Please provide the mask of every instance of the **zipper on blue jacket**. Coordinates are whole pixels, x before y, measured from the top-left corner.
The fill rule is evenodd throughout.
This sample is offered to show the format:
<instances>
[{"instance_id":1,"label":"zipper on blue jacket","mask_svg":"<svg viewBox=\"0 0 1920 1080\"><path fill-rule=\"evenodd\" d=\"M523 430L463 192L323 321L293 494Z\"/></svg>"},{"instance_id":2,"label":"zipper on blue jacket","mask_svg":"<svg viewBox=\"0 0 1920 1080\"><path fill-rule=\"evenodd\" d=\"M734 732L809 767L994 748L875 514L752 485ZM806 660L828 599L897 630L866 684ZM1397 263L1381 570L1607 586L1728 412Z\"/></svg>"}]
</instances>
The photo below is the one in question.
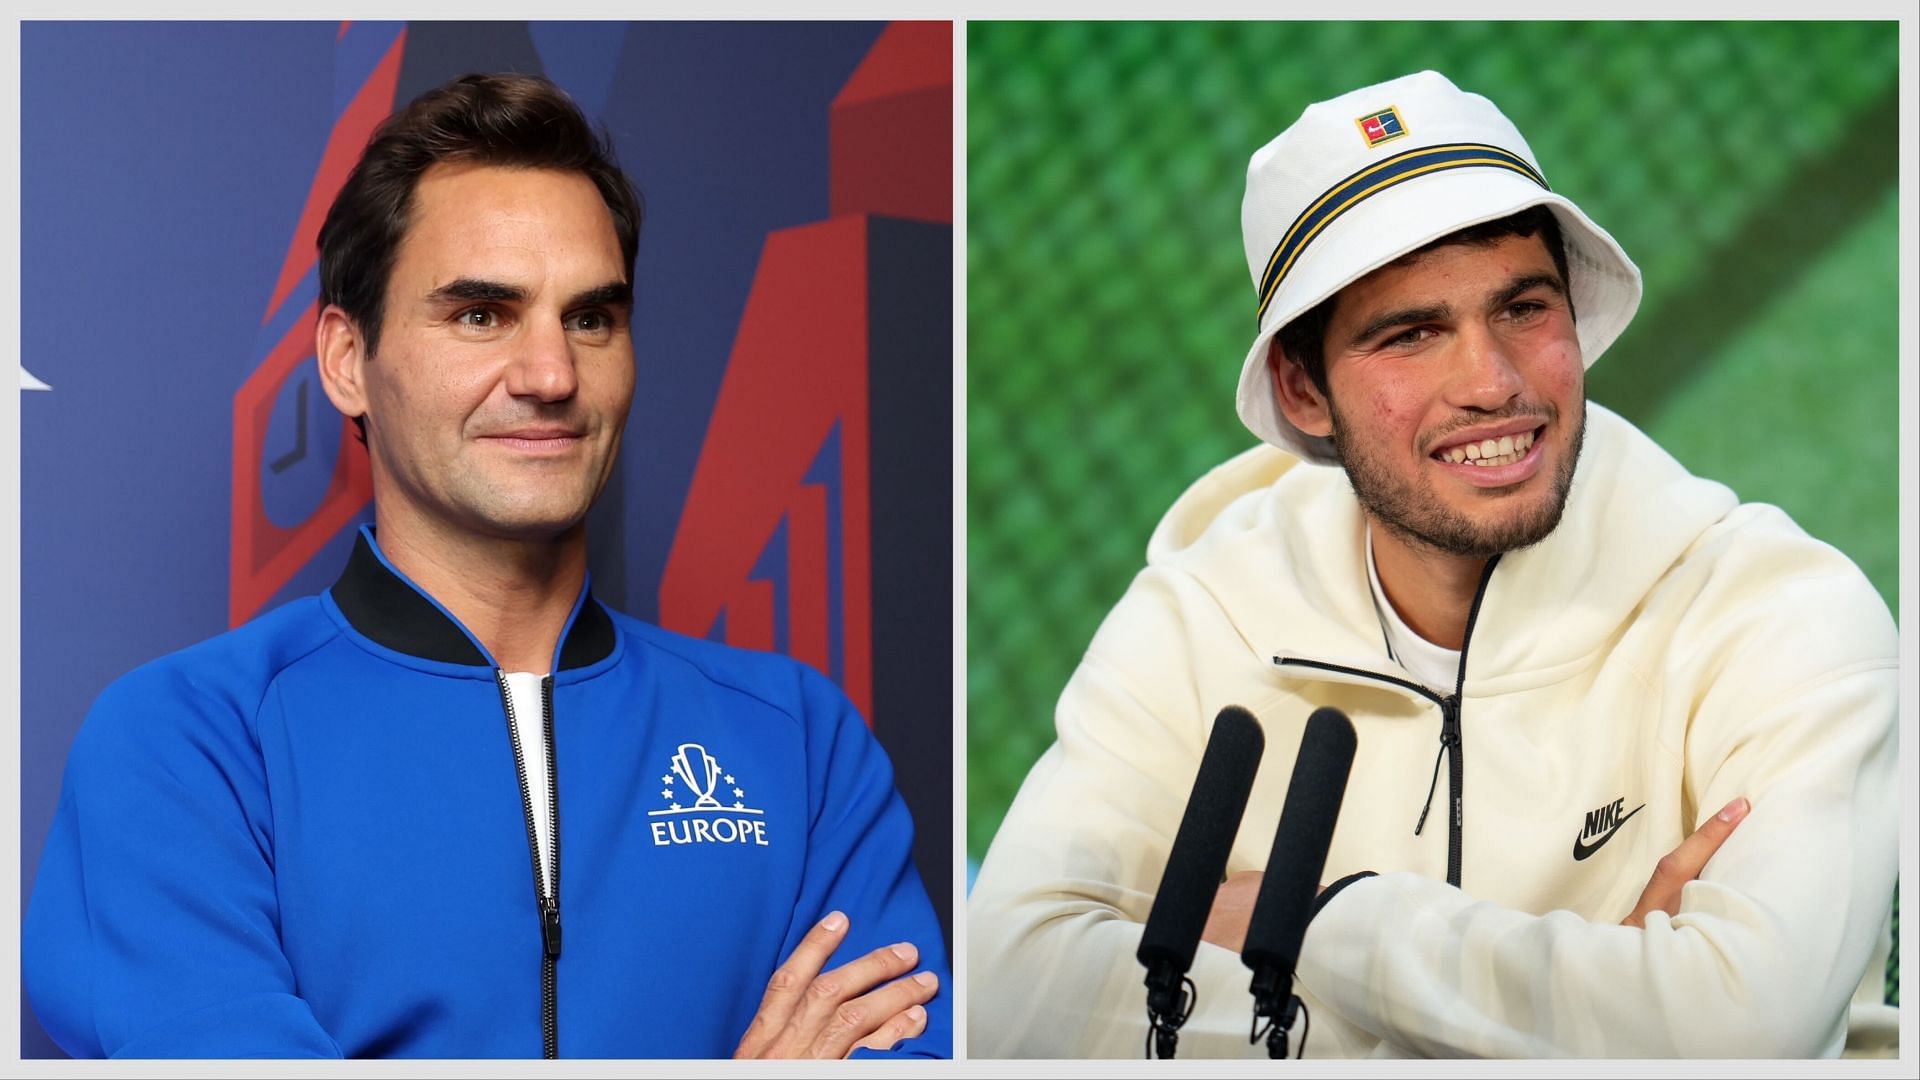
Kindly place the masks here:
<instances>
[{"instance_id":1,"label":"zipper on blue jacket","mask_svg":"<svg viewBox=\"0 0 1920 1080\"><path fill-rule=\"evenodd\" d=\"M543 877L533 805L522 746L519 737L511 691L504 670L496 668L496 680L502 697L522 800L542 942L541 989L541 1020L544 1058L557 1059L557 960L561 954L562 934L559 903L560 830L559 826L557 773L552 700L553 682L551 674L541 678L542 735L546 753L548 805L544 808L549 820L550 852L548 871Z\"/></svg>"},{"instance_id":2,"label":"zipper on blue jacket","mask_svg":"<svg viewBox=\"0 0 1920 1080\"><path fill-rule=\"evenodd\" d=\"M1415 836L1421 835L1436 790L1441 759L1445 757L1449 765L1449 834L1447 882L1455 887L1461 887L1463 847L1463 805L1464 773L1461 715L1468 649L1483 599L1500 556L1495 554L1486 562L1471 604L1463 636L1455 692L1443 697L1420 683L1363 669L1292 657L1276 658L1277 665L1314 668L1391 684L1430 700L1441 708L1442 720L1439 744L1428 794L1414 831Z\"/></svg>"}]
</instances>

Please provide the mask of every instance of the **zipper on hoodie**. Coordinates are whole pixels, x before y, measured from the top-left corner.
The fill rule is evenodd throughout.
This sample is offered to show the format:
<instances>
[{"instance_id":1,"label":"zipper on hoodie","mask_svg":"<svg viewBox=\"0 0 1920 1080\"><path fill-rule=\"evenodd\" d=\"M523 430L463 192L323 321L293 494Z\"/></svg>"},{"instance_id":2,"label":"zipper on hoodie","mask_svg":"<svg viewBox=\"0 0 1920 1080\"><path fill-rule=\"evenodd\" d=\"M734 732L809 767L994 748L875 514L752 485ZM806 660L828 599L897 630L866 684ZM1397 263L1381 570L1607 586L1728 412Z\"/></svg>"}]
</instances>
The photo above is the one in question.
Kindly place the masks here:
<instances>
[{"instance_id":1,"label":"zipper on hoodie","mask_svg":"<svg viewBox=\"0 0 1920 1080\"><path fill-rule=\"evenodd\" d=\"M1442 716L1439 744L1428 794L1414 831L1416 837L1421 834L1430 811L1437 784L1441 760L1445 757L1449 766L1449 834L1447 880L1450 885L1460 888L1462 875L1464 768L1461 715L1468 649L1483 599L1500 555L1494 555L1486 563L1471 603L1463 636L1454 694L1443 696L1418 682L1359 668L1294 657L1275 657L1276 665L1311 668L1393 685L1431 701L1440 707Z\"/></svg>"},{"instance_id":2,"label":"zipper on hoodie","mask_svg":"<svg viewBox=\"0 0 1920 1080\"><path fill-rule=\"evenodd\" d=\"M504 669L496 669L496 678L502 699L520 788L542 943L541 985L541 1020L544 1058L557 1059L557 961L561 953L562 929L559 906L560 834L558 816L557 770L552 702L553 682L551 674L541 678L542 736L545 748L548 800L544 809L549 824L550 856L546 874L542 872L534 807L510 689Z\"/></svg>"}]
</instances>

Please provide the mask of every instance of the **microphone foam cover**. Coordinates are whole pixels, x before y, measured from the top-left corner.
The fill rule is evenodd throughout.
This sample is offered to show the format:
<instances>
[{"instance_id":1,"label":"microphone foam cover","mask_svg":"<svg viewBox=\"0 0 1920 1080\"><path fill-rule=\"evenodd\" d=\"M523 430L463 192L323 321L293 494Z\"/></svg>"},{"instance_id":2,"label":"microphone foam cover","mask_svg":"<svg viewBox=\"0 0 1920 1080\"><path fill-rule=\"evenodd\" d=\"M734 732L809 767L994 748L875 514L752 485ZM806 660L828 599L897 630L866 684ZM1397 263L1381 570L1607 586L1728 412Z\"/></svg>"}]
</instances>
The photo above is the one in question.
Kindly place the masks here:
<instances>
[{"instance_id":1,"label":"microphone foam cover","mask_svg":"<svg viewBox=\"0 0 1920 1080\"><path fill-rule=\"evenodd\" d=\"M1224 871L1264 748L1264 736L1255 718L1243 707L1229 706L1218 713L1136 954L1151 969L1157 961L1171 961L1178 974L1188 971Z\"/></svg>"},{"instance_id":2,"label":"microphone foam cover","mask_svg":"<svg viewBox=\"0 0 1920 1080\"><path fill-rule=\"evenodd\" d=\"M1356 749L1356 735L1350 720L1338 709L1324 706L1310 715L1286 795L1265 875L1251 918L1241 958L1252 969L1271 964L1288 976L1293 972L1325 864Z\"/></svg>"}]
</instances>

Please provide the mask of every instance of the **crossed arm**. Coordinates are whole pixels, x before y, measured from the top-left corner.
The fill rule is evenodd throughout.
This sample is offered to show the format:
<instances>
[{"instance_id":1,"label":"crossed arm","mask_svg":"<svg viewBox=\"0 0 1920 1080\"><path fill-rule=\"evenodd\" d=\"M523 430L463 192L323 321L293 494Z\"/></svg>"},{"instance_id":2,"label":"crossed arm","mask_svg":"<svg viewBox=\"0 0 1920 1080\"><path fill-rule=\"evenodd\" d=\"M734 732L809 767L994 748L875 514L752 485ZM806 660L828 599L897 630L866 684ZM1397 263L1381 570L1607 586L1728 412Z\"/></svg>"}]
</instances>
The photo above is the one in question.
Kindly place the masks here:
<instances>
[{"instance_id":1,"label":"crossed arm","mask_svg":"<svg viewBox=\"0 0 1920 1080\"><path fill-rule=\"evenodd\" d=\"M1895 851L1894 672L1886 665L1862 664L1761 699L1704 703L1703 710L1740 718L1717 731L1699 730L1688 748L1689 802L1716 808L1751 792L1751 816L1735 823L1710 820L1652 874L1624 926L1589 920L1566 910L1535 915L1481 901L1439 881L1407 873L1386 873L1344 889L1313 918L1301 957L1299 986L1313 1013L1315 1053L1530 1056L1809 1055L1838 1053L1848 1038L1848 1002L1885 928ZM1131 694L1123 677L1090 659L1062 699L1060 742L1036 766L988 855L972 903L973 1053L987 1055L1135 1056L1145 1025L1134 949L1192 777L1163 765L1199 748ZM1228 949L1202 946L1192 973L1202 999L1182 1032L1183 1057L1247 1054L1246 971Z\"/></svg>"},{"instance_id":2,"label":"crossed arm","mask_svg":"<svg viewBox=\"0 0 1920 1080\"><path fill-rule=\"evenodd\" d=\"M1729 803L1656 864L1632 912L1620 924L1644 929L1647 915L1659 910L1671 918L1679 913L1682 887L1698 878L1705 865L1751 808L1744 796ZM1264 871L1245 871L1233 874L1221 883L1202 933L1202 940L1236 953L1241 951L1260 887L1264 879Z\"/></svg>"},{"instance_id":3,"label":"crossed arm","mask_svg":"<svg viewBox=\"0 0 1920 1080\"><path fill-rule=\"evenodd\" d=\"M405 1051L322 1022L283 945L281 896L269 831L272 814L260 751L226 706L161 668L110 688L74 745L59 809L22 935L27 988L49 1033L74 1056L195 1057L328 1057ZM814 754L835 764L810 816L809 854L795 892L781 958L750 1027L742 995L768 977L758 964L724 987L727 1013L697 1035L722 1055L746 1026L741 1056L841 1056L891 1049L903 1054L947 1056L950 1036L940 927L910 862L911 828L882 753L852 708L820 678L817 707L834 720L808 728ZM497 1047L498 1024L487 1022L461 1029L449 1022L430 1033L457 1052ZM181 700L168 724L151 722L155 695L165 692ZM821 974L835 950L849 942L864 956Z\"/></svg>"}]
</instances>

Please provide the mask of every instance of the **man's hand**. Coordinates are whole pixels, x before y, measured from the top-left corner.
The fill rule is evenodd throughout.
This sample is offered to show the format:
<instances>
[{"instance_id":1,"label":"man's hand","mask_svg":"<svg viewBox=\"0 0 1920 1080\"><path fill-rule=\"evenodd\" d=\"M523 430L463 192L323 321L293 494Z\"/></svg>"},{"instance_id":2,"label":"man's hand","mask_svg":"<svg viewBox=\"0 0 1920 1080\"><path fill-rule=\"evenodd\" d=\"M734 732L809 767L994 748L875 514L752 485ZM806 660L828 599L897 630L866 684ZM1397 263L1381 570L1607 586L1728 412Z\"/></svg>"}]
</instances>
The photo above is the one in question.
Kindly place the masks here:
<instances>
[{"instance_id":1,"label":"man's hand","mask_svg":"<svg viewBox=\"0 0 1920 1080\"><path fill-rule=\"evenodd\" d=\"M1622 921L1622 925L1644 928L1644 916L1657 909L1672 916L1678 913L1682 887L1697 877L1708 861L1750 809L1749 801L1743 797L1734 800L1697 829L1671 852L1660 860L1633 911Z\"/></svg>"},{"instance_id":2,"label":"man's hand","mask_svg":"<svg viewBox=\"0 0 1920 1080\"><path fill-rule=\"evenodd\" d=\"M1201 936L1203 940L1238 953L1243 950L1245 937L1264 876L1263 871L1243 871L1228 876L1219 887ZM1326 888L1323 884L1316 889L1316 896Z\"/></svg>"},{"instance_id":3,"label":"man's hand","mask_svg":"<svg viewBox=\"0 0 1920 1080\"><path fill-rule=\"evenodd\" d=\"M1264 878L1263 871L1243 871L1229 875L1219 887L1201 935L1202 940L1223 947L1237 954L1241 951L1257 896Z\"/></svg>"},{"instance_id":4,"label":"man's hand","mask_svg":"<svg viewBox=\"0 0 1920 1080\"><path fill-rule=\"evenodd\" d=\"M821 968L844 938L848 925L847 917L836 910L810 930L769 981L761 1005L735 1052L735 1058L845 1058L856 1046L885 1051L899 1041L921 1034L928 1018L922 1005L937 993L938 978L926 970L907 978L902 977L917 961L917 947L905 942L877 950L823 974Z\"/></svg>"}]
</instances>

